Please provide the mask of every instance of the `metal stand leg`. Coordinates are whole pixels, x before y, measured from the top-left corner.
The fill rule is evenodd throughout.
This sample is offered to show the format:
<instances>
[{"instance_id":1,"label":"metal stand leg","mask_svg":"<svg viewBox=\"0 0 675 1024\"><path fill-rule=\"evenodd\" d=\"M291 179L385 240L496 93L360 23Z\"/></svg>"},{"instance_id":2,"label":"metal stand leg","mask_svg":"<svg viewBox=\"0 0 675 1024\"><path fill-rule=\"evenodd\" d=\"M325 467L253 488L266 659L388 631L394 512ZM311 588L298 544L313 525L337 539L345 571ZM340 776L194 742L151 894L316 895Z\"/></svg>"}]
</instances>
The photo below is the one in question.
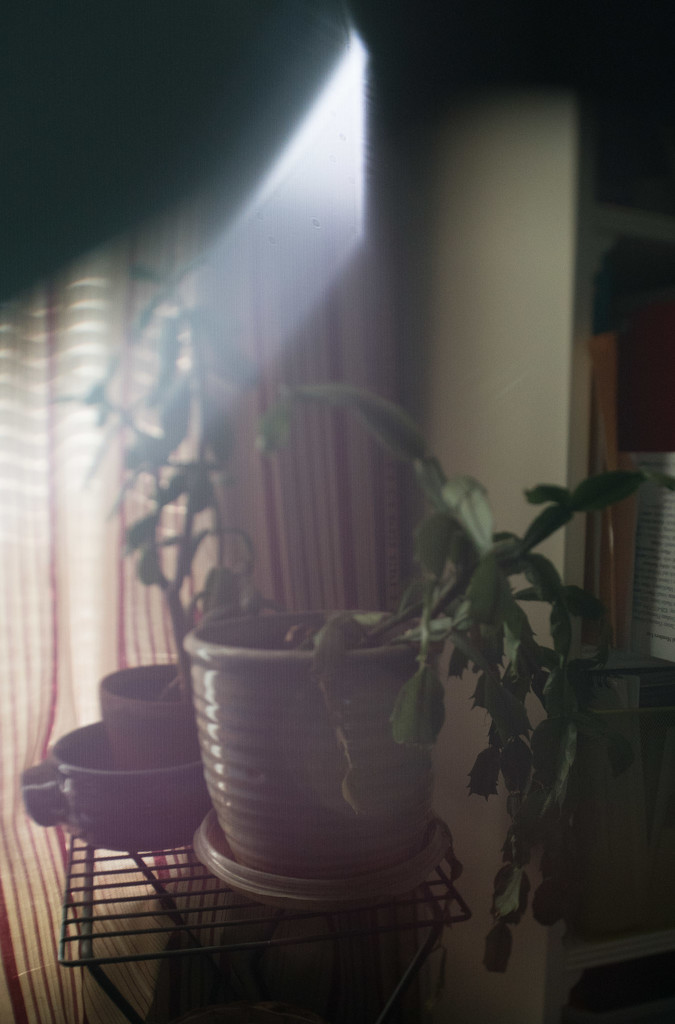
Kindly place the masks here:
<instances>
[{"instance_id":1,"label":"metal stand leg","mask_svg":"<svg viewBox=\"0 0 675 1024\"><path fill-rule=\"evenodd\" d=\"M437 901L432 898L430 904L432 910L434 921L425 940L415 953L375 1023L376 1024L385 1024L403 996L415 978L440 937L445 923L443 912ZM429 886L424 886L425 891L430 894Z\"/></svg>"},{"instance_id":2,"label":"metal stand leg","mask_svg":"<svg viewBox=\"0 0 675 1024\"><path fill-rule=\"evenodd\" d=\"M117 1007L126 1017L130 1024L144 1024L144 1018L140 1017L134 1009L121 994L116 986L110 980L100 966L93 964L86 968L100 987Z\"/></svg>"}]
</instances>

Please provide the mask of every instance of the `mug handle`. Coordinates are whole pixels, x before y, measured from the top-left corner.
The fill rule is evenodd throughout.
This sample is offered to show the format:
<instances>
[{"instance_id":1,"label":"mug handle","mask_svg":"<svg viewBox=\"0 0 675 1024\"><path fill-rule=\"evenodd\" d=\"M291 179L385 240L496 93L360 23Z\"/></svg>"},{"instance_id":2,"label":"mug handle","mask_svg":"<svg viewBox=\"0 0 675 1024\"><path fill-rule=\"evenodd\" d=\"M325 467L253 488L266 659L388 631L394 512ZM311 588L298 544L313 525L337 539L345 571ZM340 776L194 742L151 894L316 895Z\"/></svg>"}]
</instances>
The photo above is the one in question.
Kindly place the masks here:
<instances>
[{"instance_id":1,"label":"mug handle","mask_svg":"<svg viewBox=\"0 0 675 1024\"><path fill-rule=\"evenodd\" d=\"M27 769L22 773L21 782L22 793L25 807L30 817L38 824L46 827L67 823L68 810L65 798L59 786L59 773L55 762L49 758Z\"/></svg>"}]
</instances>

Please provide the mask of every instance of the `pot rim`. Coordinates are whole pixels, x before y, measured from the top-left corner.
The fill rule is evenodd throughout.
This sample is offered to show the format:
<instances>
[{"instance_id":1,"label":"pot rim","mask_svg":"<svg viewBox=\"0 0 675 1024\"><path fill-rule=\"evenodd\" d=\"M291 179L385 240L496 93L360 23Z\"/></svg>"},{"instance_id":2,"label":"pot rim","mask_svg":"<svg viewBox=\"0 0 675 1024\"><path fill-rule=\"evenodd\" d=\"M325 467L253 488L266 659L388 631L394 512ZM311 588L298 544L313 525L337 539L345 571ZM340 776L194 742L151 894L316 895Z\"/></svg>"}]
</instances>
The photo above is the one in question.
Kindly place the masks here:
<instances>
[{"instance_id":1,"label":"pot rim","mask_svg":"<svg viewBox=\"0 0 675 1024\"><path fill-rule=\"evenodd\" d=\"M294 663L309 667L313 658L313 650L286 649L275 647L246 646L239 644L226 644L209 638L203 634L224 628L236 630L237 624L251 621L276 623L285 618L290 625L316 622L319 627L334 611L300 611L298 612L266 613L260 616L248 616L234 617L198 627L185 636L183 647L193 659L207 665L216 665L225 660L229 662L235 659L251 663L265 661L281 662L289 665ZM352 662L391 661L395 663L409 661L415 657L413 644L388 644L347 651L345 657Z\"/></svg>"},{"instance_id":2,"label":"pot rim","mask_svg":"<svg viewBox=\"0 0 675 1024\"><path fill-rule=\"evenodd\" d=\"M104 733L104 727L102 722L95 722L72 730L57 739L50 750L46 760L52 760L58 770L65 770L69 773L83 773L109 777L120 777L141 776L147 778L183 773L190 769L194 771L198 768L203 771L201 759L181 764L157 768L137 769L97 768L74 763L59 754L57 748L64 742L77 734L87 731Z\"/></svg>"},{"instance_id":3,"label":"pot rim","mask_svg":"<svg viewBox=\"0 0 675 1024\"><path fill-rule=\"evenodd\" d=\"M176 661L170 661L147 664L142 664L135 666L128 666L114 670L108 673L100 679L100 687L106 687L118 679L125 680L133 676L142 676L148 674L156 676L168 676L170 681L171 675L176 675L178 670Z\"/></svg>"}]
</instances>

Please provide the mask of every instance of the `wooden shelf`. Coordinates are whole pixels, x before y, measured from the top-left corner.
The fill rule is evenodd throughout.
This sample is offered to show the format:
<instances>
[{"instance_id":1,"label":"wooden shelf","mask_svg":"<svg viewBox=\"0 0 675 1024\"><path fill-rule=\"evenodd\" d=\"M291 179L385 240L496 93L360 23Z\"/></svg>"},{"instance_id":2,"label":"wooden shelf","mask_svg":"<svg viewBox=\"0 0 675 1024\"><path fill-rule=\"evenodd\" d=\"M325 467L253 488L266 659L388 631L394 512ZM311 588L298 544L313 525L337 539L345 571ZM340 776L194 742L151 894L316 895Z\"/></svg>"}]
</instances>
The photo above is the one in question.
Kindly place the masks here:
<instances>
[{"instance_id":1,"label":"wooden shelf","mask_svg":"<svg viewBox=\"0 0 675 1024\"><path fill-rule=\"evenodd\" d=\"M642 957L675 950L675 928L653 932L629 934L610 939L593 941L580 939L568 935L563 941L566 971L581 971L587 968L613 963L637 959Z\"/></svg>"},{"instance_id":2,"label":"wooden shelf","mask_svg":"<svg viewBox=\"0 0 675 1024\"><path fill-rule=\"evenodd\" d=\"M609 236L613 239L630 238L648 241L671 243L675 245L675 216L662 214L604 203L599 203L594 206L592 219L595 232L605 237Z\"/></svg>"}]
</instances>

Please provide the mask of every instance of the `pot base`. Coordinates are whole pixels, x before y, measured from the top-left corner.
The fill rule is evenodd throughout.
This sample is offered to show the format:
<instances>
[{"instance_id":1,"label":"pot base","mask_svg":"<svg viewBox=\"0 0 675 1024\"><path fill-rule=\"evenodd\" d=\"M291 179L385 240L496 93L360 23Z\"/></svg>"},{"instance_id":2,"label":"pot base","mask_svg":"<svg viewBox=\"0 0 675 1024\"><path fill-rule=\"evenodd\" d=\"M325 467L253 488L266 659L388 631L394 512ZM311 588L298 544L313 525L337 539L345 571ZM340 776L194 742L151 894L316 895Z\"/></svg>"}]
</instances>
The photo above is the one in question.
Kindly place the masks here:
<instances>
[{"instance_id":1,"label":"pot base","mask_svg":"<svg viewBox=\"0 0 675 1024\"><path fill-rule=\"evenodd\" d=\"M268 873L247 867L236 862L219 825L215 811L211 809L194 835L193 848L199 860L212 874L226 882L236 891L258 902L298 910L335 910L356 908L409 893L426 880L433 869L439 865L452 850L452 839L450 831L443 821L435 816L431 819L426 839L419 853L397 866L340 879L313 878L304 879Z\"/></svg>"}]
</instances>

